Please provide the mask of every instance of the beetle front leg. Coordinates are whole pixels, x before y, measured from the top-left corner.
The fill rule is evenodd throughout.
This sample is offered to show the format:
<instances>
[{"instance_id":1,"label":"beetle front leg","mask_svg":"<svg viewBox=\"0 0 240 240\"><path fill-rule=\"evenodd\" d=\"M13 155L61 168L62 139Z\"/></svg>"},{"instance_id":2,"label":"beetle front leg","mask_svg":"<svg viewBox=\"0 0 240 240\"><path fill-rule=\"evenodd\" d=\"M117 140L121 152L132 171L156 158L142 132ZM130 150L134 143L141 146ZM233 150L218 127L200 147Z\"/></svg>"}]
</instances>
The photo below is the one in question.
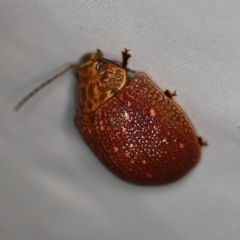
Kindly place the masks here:
<instances>
[{"instance_id":1,"label":"beetle front leg","mask_svg":"<svg viewBox=\"0 0 240 240\"><path fill-rule=\"evenodd\" d=\"M122 67L128 72L134 73L137 71L132 70L128 68L127 69L128 60L131 56L132 55L128 52L131 51L125 48L124 52L123 50L122 52L122 56L123 58L122 63Z\"/></svg>"},{"instance_id":2,"label":"beetle front leg","mask_svg":"<svg viewBox=\"0 0 240 240\"><path fill-rule=\"evenodd\" d=\"M122 56L123 58L122 62L122 66L125 70L127 68L128 60L131 56L132 55L128 52L131 51L125 48L124 52L123 50L122 52Z\"/></svg>"}]
</instances>

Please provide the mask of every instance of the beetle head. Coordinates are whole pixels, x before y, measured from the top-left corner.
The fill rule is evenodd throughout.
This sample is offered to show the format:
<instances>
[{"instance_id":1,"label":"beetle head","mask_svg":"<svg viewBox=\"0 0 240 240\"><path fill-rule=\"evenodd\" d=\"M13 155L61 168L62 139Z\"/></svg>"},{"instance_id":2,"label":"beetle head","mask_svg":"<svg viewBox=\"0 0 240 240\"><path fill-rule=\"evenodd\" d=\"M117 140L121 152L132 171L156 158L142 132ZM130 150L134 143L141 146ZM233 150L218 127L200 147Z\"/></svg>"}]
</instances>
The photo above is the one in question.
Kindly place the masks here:
<instances>
[{"instance_id":1,"label":"beetle head","mask_svg":"<svg viewBox=\"0 0 240 240\"><path fill-rule=\"evenodd\" d=\"M104 58L102 52L99 50L96 51L98 52L85 55L82 59L80 65L78 72L79 79L78 84L77 99L78 103L78 107L81 112L88 113L94 112L103 103L107 100L112 97L126 84L127 80L127 74L125 69L123 69L121 63L112 61Z\"/></svg>"}]
</instances>

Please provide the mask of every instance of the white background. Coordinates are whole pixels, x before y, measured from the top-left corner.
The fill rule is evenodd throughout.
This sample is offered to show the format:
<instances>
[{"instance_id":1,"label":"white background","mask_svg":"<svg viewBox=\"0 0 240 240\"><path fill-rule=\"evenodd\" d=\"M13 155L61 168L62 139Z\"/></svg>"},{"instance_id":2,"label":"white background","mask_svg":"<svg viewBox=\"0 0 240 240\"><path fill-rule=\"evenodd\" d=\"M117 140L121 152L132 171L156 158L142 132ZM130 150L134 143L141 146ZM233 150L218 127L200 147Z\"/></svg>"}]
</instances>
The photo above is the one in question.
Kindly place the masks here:
<instances>
[{"instance_id":1,"label":"white background","mask_svg":"<svg viewBox=\"0 0 240 240\"><path fill-rule=\"evenodd\" d=\"M240 48L240 2L236 0L210 0L192 1L188 0L148 1L140 0L116 1L17 0L2 0L0 10L0 72L1 76L0 97L0 240L76 240L164 240L209 239L214 240L240 240ZM125 47L131 49L132 56L129 67L138 71L143 71L163 90L168 89L177 90L178 97L174 99L185 111L199 134L208 141L209 146L203 149L201 161L187 176L172 184L154 187L142 187L127 183L117 178L106 169L84 143L73 124L75 79L73 73L69 73L43 90L33 98L17 113L12 110L18 101L43 81L62 70L71 63L78 63L82 55L100 48L108 59L121 60L121 51Z\"/></svg>"}]
</instances>

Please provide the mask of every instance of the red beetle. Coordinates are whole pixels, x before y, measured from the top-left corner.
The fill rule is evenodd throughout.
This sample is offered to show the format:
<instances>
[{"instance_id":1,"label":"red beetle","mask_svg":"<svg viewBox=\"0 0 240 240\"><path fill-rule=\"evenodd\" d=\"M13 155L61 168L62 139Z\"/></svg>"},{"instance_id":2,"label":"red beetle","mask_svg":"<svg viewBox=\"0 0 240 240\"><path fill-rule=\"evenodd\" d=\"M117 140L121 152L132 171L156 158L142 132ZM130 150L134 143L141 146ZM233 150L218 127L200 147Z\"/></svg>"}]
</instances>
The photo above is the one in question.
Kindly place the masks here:
<instances>
[{"instance_id":1,"label":"red beetle","mask_svg":"<svg viewBox=\"0 0 240 240\"><path fill-rule=\"evenodd\" d=\"M85 55L82 60L79 66L72 65L65 70L46 82L36 89L21 101L15 109L18 109L33 95L43 87L70 69L77 69L78 74L78 78L76 102L76 112L74 120L76 126L89 146L108 169L121 178L137 184L160 184L175 181L187 173L192 167L196 165L200 157L200 145L207 145L196 134L191 124L182 110L171 98L177 94L168 92L170 91L163 92L143 73L136 74L132 79L128 80L128 73L127 62L130 56L131 56L126 48L122 53L124 62L120 63L103 58L103 53L99 50L95 53Z\"/></svg>"}]
</instances>

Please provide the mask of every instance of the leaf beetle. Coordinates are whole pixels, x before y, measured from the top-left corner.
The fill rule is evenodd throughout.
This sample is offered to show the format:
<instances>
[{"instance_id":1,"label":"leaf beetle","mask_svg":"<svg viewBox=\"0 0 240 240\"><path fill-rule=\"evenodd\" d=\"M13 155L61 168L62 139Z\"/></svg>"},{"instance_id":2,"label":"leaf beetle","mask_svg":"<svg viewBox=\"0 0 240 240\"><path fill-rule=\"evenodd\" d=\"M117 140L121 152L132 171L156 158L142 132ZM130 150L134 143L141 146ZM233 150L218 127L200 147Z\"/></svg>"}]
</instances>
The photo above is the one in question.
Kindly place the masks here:
<instances>
[{"instance_id":1,"label":"leaf beetle","mask_svg":"<svg viewBox=\"0 0 240 240\"><path fill-rule=\"evenodd\" d=\"M141 72L129 79L129 72L134 72L127 68L128 59L132 56L126 48L122 53L123 59L122 63L110 60L103 57L103 53L99 50L95 53L87 54L83 57L79 65L71 65L66 69L44 83L29 94L14 108L17 110L31 97L37 92L51 82L63 74L71 69L75 69L78 75L78 79L76 89L76 110L74 119L75 125L88 145L108 169L119 177L123 179L136 184L151 185L167 183L174 181L185 175L191 169L197 164L200 158L200 150L201 146L208 145L200 138L198 138L192 125L182 110L172 99L176 92L172 93L168 90L164 92L159 89L148 77L145 73Z\"/></svg>"}]
</instances>

